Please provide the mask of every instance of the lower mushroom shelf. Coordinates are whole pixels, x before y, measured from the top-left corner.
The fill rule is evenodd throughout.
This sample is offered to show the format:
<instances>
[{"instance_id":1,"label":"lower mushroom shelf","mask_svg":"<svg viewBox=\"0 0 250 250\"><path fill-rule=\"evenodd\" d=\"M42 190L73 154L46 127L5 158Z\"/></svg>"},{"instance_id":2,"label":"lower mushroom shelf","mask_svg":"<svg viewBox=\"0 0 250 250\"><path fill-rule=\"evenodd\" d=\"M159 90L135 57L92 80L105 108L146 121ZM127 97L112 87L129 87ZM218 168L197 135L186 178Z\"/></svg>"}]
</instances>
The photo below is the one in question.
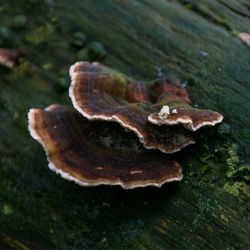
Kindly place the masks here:
<instances>
[{"instance_id":1,"label":"lower mushroom shelf","mask_svg":"<svg viewBox=\"0 0 250 250\"><path fill-rule=\"evenodd\" d=\"M108 122L94 121L89 121L76 111L65 106L57 105L52 105L44 110L38 109L31 109L29 113L29 129L32 137L41 143L47 154L50 169L61 175L63 178L74 181L78 184L85 186L110 185L120 185L124 188L129 189L140 187L151 186L159 187L166 182L176 181L182 179L182 168L179 163L163 153L144 149L140 144L134 134L130 132L128 133L117 124ZM121 145L116 143L117 136L123 136L123 141L130 140L128 145ZM115 131L118 126L119 133L115 136Z\"/></svg>"}]
</instances>

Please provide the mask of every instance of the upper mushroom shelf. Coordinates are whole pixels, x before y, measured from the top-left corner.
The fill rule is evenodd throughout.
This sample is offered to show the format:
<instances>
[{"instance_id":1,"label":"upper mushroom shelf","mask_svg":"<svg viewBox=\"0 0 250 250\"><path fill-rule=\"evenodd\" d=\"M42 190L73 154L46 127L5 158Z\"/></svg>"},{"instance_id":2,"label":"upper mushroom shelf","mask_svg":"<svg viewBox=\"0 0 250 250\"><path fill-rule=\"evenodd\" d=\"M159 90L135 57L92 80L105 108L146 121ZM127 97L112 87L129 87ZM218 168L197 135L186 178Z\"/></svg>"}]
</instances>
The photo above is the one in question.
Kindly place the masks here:
<instances>
[{"instance_id":1,"label":"upper mushroom shelf","mask_svg":"<svg viewBox=\"0 0 250 250\"><path fill-rule=\"evenodd\" d=\"M163 124L170 125L183 124L185 128L194 131L203 126L208 125L212 126L222 121L223 117L217 112L192 108L189 104L189 98L187 92L178 81L172 82L166 79L162 79L152 83L136 81L121 73L115 71L99 63L77 62L70 69L71 80L70 95L74 106L82 115L91 120L98 120L115 121L124 127L135 132L145 147L149 149L158 149L165 153L173 153L194 142L187 130L177 126L165 126L157 127L153 124L161 125Z\"/></svg>"}]
</instances>

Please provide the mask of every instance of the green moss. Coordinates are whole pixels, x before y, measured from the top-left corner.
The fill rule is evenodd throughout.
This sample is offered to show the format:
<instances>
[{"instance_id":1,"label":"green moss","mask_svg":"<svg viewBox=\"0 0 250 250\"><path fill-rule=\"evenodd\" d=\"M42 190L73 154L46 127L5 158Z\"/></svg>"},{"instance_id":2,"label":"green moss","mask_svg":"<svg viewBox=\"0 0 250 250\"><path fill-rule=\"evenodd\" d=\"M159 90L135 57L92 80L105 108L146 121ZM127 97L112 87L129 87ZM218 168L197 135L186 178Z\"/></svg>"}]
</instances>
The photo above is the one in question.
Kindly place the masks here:
<instances>
[{"instance_id":1,"label":"green moss","mask_svg":"<svg viewBox=\"0 0 250 250\"><path fill-rule=\"evenodd\" d=\"M53 68L53 64L51 63L45 63L47 64L43 64L42 67L45 71L51 70Z\"/></svg>"},{"instance_id":2,"label":"green moss","mask_svg":"<svg viewBox=\"0 0 250 250\"><path fill-rule=\"evenodd\" d=\"M190 10L192 10L192 4L188 3L184 5L185 7L186 8Z\"/></svg>"},{"instance_id":3,"label":"green moss","mask_svg":"<svg viewBox=\"0 0 250 250\"><path fill-rule=\"evenodd\" d=\"M241 185L239 182L236 182L232 185L231 185L228 183L227 182L224 186L224 190L229 193L235 196L239 196Z\"/></svg>"},{"instance_id":4,"label":"green moss","mask_svg":"<svg viewBox=\"0 0 250 250\"><path fill-rule=\"evenodd\" d=\"M229 171L233 170L238 165L239 161L239 157L236 155L235 155L231 156L231 157L227 159L226 164L227 162L227 166L231 169Z\"/></svg>"},{"instance_id":5,"label":"green moss","mask_svg":"<svg viewBox=\"0 0 250 250\"><path fill-rule=\"evenodd\" d=\"M20 59L19 62L20 62L18 66L14 67L14 68L11 73L12 74L10 74L5 78L8 79L8 81L14 81L25 75L26 75L30 68L30 61L29 61L25 59Z\"/></svg>"},{"instance_id":6,"label":"green moss","mask_svg":"<svg viewBox=\"0 0 250 250\"><path fill-rule=\"evenodd\" d=\"M88 53L87 49L82 49L78 51L76 55L76 58L74 58L78 61L88 61L89 60Z\"/></svg>"},{"instance_id":7,"label":"green moss","mask_svg":"<svg viewBox=\"0 0 250 250\"><path fill-rule=\"evenodd\" d=\"M71 41L71 44L77 47L83 47L87 39L86 35L82 32L75 32L73 35L73 37Z\"/></svg>"},{"instance_id":8,"label":"green moss","mask_svg":"<svg viewBox=\"0 0 250 250\"><path fill-rule=\"evenodd\" d=\"M25 15L18 15L16 16L12 19L11 24L14 28L19 29L24 27L27 22L27 19Z\"/></svg>"},{"instance_id":9,"label":"green moss","mask_svg":"<svg viewBox=\"0 0 250 250\"><path fill-rule=\"evenodd\" d=\"M242 176L247 180L249 180L250 176L250 165L242 165L244 166L239 166L237 169L227 172L227 177L232 178L232 177L236 178L237 177Z\"/></svg>"},{"instance_id":10,"label":"green moss","mask_svg":"<svg viewBox=\"0 0 250 250\"><path fill-rule=\"evenodd\" d=\"M52 25L48 24L46 25L42 25L35 29L25 36L25 40L29 43L36 45L38 45L46 41L47 37L51 35L54 31L54 29Z\"/></svg>"},{"instance_id":11,"label":"green moss","mask_svg":"<svg viewBox=\"0 0 250 250\"><path fill-rule=\"evenodd\" d=\"M237 154L238 148L236 144L234 144L229 148L228 153L229 157L226 161L226 162L228 169L225 175L229 178L239 179L243 179L247 181L250 180L250 166L247 164L239 166L239 157ZM239 195L240 190L246 197L249 197L249 192L248 190L249 188L247 184L243 182L236 182L232 184L225 184L224 189L228 192L236 196L240 196Z\"/></svg>"},{"instance_id":12,"label":"green moss","mask_svg":"<svg viewBox=\"0 0 250 250\"><path fill-rule=\"evenodd\" d=\"M219 125L217 130L220 136L225 137L229 135L230 135L231 131L231 128L229 124L223 122L223 123Z\"/></svg>"},{"instance_id":13,"label":"green moss","mask_svg":"<svg viewBox=\"0 0 250 250\"><path fill-rule=\"evenodd\" d=\"M222 214L221 216L222 217L220 218L226 222L228 222L228 218L224 216L226 215Z\"/></svg>"},{"instance_id":14,"label":"green moss","mask_svg":"<svg viewBox=\"0 0 250 250\"><path fill-rule=\"evenodd\" d=\"M5 26L1 26L3 27L0 27L0 38L4 40L10 39L9 38L11 34L11 32L9 28Z\"/></svg>"},{"instance_id":15,"label":"green moss","mask_svg":"<svg viewBox=\"0 0 250 250\"><path fill-rule=\"evenodd\" d=\"M204 78L207 78L208 74L207 70L203 68L204 69L202 69L199 71L199 75Z\"/></svg>"},{"instance_id":16,"label":"green moss","mask_svg":"<svg viewBox=\"0 0 250 250\"><path fill-rule=\"evenodd\" d=\"M226 160L226 162L228 169L226 173L226 176L229 178L231 178L234 174L236 170L237 172L236 168L239 163L239 159L240 161L238 154L237 156L238 152L238 146L235 144L231 144L233 145L229 148L228 152L228 156L229 156Z\"/></svg>"},{"instance_id":17,"label":"green moss","mask_svg":"<svg viewBox=\"0 0 250 250\"><path fill-rule=\"evenodd\" d=\"M59 92L68 90L69 86L69 81L66 81L68 80L64 77L58 77L56 80L56 88Z\"/></svg>"},{"instance_id":18,"label":"green moss","mask_svg":"<svg viewBox=\"0 0 250 250\"><path fill-rule=\"evenodd\" d=\"M249 175L245 175L244 178L245 180L250 181L250 176Z\"/></svg>"},{"instance_id":19,"label":"green moss","mask_svg":"<svg viewBox=\"0 0 250 250\"><path fill-rule=\"evenodd\" d=\"M2 213L5 215L9 215L13 213L13 211L11 207L12 206L10 206L6 204L2 207Z\"/></svg>"},{"instance_id":20,"label":"green moss","mask_svg":"<svg viewBox=\"0 0 250 250\"><path fill-rule=\"evenodd\" d=\"M105 49L103 45L99 42L92 42L88 44L86 48L88 52L88 56L91 62L92 61L99 61L103 59L106 55L107 54Z\"/></svg>"},{"instance_id":21,"label":"green moss","mask_svg":"<svg viewBox=\"0 0 250 250\"><path fill-rule=\"evenodd\" d=\"M239 197L240 195L241 194L248 199L250 198L250 190L249 185L245 184L247 183L241 182L235 182L232 184L226 183L223 188L225 191L231 194L236 197Z\"/></svg>"},{"instance_id":22,"label":"green moss","mask_svg":"<svg viewBox=\"0 0 250 250\"><path fill-rule=\"evenodd\" d=\"M102 44L98 42L94 42L90 43L83 49L77 52L76 58L77 60L86 61L92 61L90 62L97 61L101 61L105 58L106 54L106 52Z\"/></svg>"},{"instance_id":23,"label":"green moss","mask_svg":"<svg viewBox=\"0 0 250 250\"><path fill-rule=\"evenodd\" d=\"M239 36L239 32L234 30L233 31L232 29L231 34L233 37L238 37Z\"/></svg>"}]
</instances>

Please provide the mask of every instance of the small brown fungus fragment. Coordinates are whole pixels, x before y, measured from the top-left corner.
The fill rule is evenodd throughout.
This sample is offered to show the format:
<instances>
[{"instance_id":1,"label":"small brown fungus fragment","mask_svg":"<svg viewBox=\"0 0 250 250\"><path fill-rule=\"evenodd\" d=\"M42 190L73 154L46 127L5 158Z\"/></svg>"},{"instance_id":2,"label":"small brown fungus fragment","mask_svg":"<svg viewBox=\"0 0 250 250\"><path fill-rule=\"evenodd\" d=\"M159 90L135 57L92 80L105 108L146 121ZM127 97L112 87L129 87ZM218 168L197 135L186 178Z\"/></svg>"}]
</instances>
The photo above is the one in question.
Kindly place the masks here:
<instances>
[{"instance_id":1,"label":"small brown fungus fragment","mask_svg":"<svg viewBox=\"0 0 250 250\"><path fill-rule=\"evenodd\" d=\"M18 59L22 56L23 56L24 52L23 48L20 48L13 50L8 49L4 48L0 48L0 64L1 64L6 67L11 69L12 68L17 64Z\"/></svg>"},{"instance_id":2,"label":"small brown fungus fragment","mask_svg":"<svg viewBox=\"0 0 250 250\"><path fill-rule=\"evenodd\" d=\"M250 34L246 33L241 33L240 32L239 37L244 43L250 47Z\"/></svg>"},{"instance_id":3,"label":"small brown fungus fragment","mask_svg":"<svg viewBox=\"0 0 250 250\"><path fill-rule=\"evenodd\" d=\"M42 145L47 155L50 169L61 175L65 179L71 180L82 186L113 185L119 185L126 189L149 186L161 187L163 183L182 180L182 166L167 155L156 151L149 152L139 144L140 149L135 150L131 147L132 141L138 142L138 138L134 137L128 143L127 148L118 144L117 136L124 138L118 141L124 141L128 137L127 132L121 130L118 124L99 121L89 121L76 111L71 108L59 105L52 105L44 110L38 109L31 109L29 113L29 129L32 136L35 139ZM109 133L113 142L113 146L106 147L101 138L103 133ZM114 135L118 126L118 135Z\"/></svg>"},{"instance_id":4,"label":"small brown fungus fragment","mask_svg":"<svg viewBox=\"0 0 250 250\"><path fill-rule=\"evenodd\" d=\"M170 84L166 81L153 83L153 84L140 81L136 81L121 73L119 73L99 63L79 62L71 66L70 73L72 80L70 90L70 94L74 107L85 117L90 120L96 120L115 121L125 128L135 132L144 146L149 149L158 149L165 153L174 153L186 146L195 142L188 132L184 128L177 126L173 127L167 126L158 127L148 121L148 116L159 109L152 100L156 99L166 91L172 91L179 98L189 101L185 88L176 87Z\"/></svg>"}]
</instances>

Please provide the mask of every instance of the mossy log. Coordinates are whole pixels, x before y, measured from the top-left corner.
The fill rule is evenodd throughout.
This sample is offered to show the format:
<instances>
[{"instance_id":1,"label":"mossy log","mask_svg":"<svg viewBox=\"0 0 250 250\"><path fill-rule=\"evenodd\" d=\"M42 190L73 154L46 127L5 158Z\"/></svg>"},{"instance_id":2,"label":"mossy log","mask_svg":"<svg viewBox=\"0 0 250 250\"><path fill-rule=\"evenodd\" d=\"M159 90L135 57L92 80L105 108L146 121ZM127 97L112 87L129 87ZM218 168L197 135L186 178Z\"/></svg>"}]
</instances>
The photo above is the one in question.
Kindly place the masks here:
<instances>
[{"instance_id":1,"label":"mossy log","mask_svg":"<svg viewBox=\"0 0 250 250\"><path fill-rule=\"evenodd\" d=\"M0 249L246 249L250 248L249 231L250 220L249 163L250 102L249 79L249 64L250 48L239 39L238 34L242 32L250 33L249 26L250 6L248 0L206 0L202 1L164 0L98 0L72 1L3 0L0 4L0 47L16 48L21 46L25 48L26 57L21 59L18 66L11 70L0 67ZM224 115L224 123L214 128L201 129L196 138L197 144L184 150L179 157L184 169L184 178L180 183L166 184L161 189L149 188L127 191L117 187L107 187L85 188L64 180L49 170L45 154L41 146L31 138L27 129L27 114L30 108L44 108L53 103L72 105L68 95L69 78L68 71L71 64L79 60L100 60L107 65L135 78L151 80L158 77L159 73L166 76L175 75L186 85L193 105L218 111Z\"/></svg>"}]
</instances>

